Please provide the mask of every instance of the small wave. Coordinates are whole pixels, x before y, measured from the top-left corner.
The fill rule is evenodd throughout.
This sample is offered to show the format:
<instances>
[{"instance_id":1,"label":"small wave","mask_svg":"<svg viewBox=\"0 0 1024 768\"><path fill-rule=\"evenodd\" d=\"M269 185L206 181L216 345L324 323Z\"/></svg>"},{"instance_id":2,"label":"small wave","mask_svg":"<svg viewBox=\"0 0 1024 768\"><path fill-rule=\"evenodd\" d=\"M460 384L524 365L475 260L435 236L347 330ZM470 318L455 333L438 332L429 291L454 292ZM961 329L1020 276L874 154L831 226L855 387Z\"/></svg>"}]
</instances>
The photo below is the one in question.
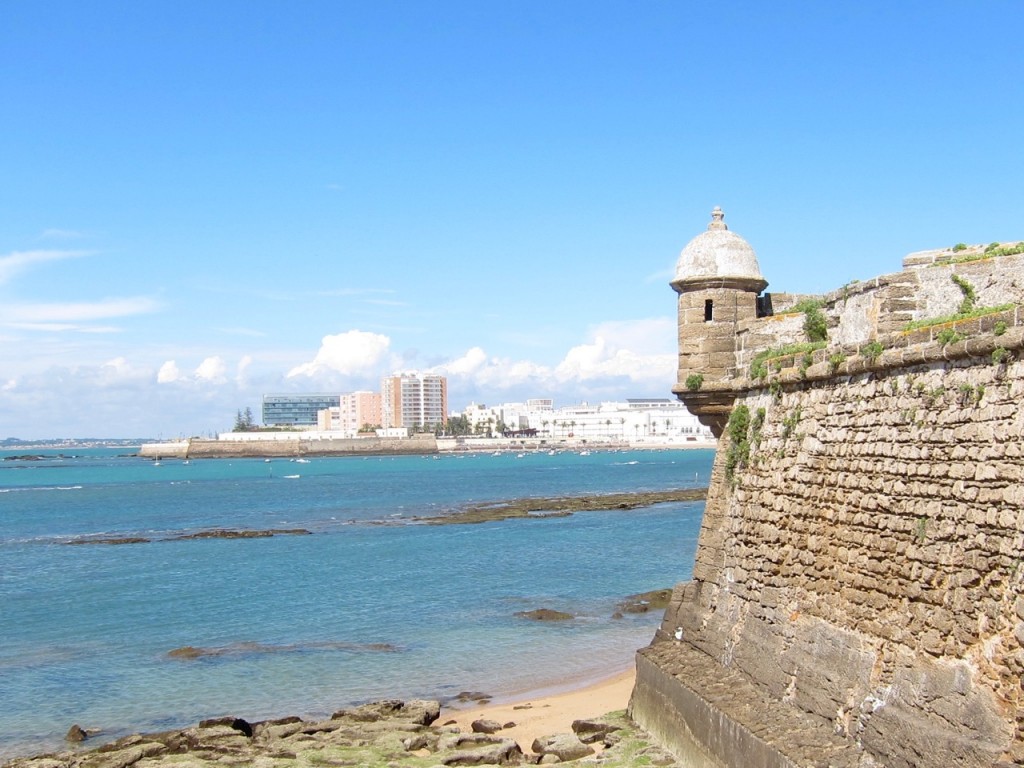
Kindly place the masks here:
<instances>
[{"instance_id":1,"label":"small wave","mask_svg":"<svg viewBox=\"0 0 1024 768\"><path fill-rule=\"evenodd\" d=\"M26 487L4 488L0 489L0 493L17 492L44 491L60 491L79 490L83 489L83 485L75 485L73 486L53 486L31 487Z\"/></svg>"}]
</instances>

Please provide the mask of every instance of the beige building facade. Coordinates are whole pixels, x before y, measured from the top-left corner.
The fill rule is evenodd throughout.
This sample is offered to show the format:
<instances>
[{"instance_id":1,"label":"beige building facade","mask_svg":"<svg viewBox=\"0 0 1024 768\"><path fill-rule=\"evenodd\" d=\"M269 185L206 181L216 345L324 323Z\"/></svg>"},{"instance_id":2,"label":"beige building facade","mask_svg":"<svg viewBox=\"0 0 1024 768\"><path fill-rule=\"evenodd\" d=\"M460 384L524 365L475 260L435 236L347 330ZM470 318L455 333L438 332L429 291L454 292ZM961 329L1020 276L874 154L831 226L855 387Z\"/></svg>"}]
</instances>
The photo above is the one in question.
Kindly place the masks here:
<instances>
[{"instance_id":1,"label":"beige building facade","mask_svg":"<svg viewBox=\"0 0 1024 768\"><path fill-rule=\"evenodd\" d=\"M432 430L435 426L447 424L448 401L446 377L436 374L411 372L397 374L383 379L381 386L381 427L386 428L403 427L415 430Z\"/></svg>"}]
</instances>

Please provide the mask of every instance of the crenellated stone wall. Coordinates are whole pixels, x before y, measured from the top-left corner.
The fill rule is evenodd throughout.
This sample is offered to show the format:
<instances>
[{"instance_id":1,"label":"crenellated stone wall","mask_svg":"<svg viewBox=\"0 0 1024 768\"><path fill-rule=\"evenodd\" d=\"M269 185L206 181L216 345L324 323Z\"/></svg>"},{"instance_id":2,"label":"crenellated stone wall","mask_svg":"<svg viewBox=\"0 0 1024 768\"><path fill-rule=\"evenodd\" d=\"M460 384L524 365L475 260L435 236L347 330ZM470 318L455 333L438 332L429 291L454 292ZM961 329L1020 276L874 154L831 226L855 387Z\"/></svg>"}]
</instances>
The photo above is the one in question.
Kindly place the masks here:
<instances>
[{"instance_id":1,"label":"crenellated stone wall","mask_svg":"<svg viewBox=\"0 0 1024 768\"><path fill-rule=\"evenodd\" d=\"M695 765L876 766L935 768L1024 764L1024 281L1024 256L1011 256L942 265L944 251L910 256L904 272L830 293L823 301L829 336L825 348L769 357L753 376L750 363L760 351L800 340L801 315L762 317L737 331L738 375L701 393L731 407L719 443L692 581L678 586L652 645L640 652L631 715ZM965 295L951 274L973 287L977 306L1013 305L998 313L906 331L907 322L954 312Z\"/></svg>"}]
</instances>

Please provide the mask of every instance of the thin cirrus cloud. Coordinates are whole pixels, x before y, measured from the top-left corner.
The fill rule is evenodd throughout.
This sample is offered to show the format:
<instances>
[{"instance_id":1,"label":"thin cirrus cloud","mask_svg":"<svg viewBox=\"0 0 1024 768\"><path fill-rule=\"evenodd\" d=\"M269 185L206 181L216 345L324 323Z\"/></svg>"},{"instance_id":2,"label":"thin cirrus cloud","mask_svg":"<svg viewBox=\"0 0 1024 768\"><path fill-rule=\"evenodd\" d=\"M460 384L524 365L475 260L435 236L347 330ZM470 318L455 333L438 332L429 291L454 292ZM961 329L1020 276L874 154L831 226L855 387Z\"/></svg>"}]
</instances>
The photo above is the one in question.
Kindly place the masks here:
<instances>
[{"instance_id":1,"label":"thin cirrus cloud","mask_svg":"<svg viewBox=\"0 0 1024 768\"><path fill-rule=\"evenodd\" d=\"M18 275L38 265L50 262L76 258L88 255L89 251L49 250L33 250L12 252L0 257L0 285L6 284Z\"/></svg>"},{"instance_id":2,"label":"thin cirrus cloud","mask_svg":"<svg viewBox=\"0 0 1024 768\"><path fill-rule=\"evenodd\" d=\"M34 326L39 329L52 330L59 326L75 326L74 330L84 330L78 324L155 312L161 309L162 305L151 297L129 297L125 298L115 298L94 302L36 303L28 304L11 304L0 308L0 323L31 330Z\"/></svg>"}]
</instances>

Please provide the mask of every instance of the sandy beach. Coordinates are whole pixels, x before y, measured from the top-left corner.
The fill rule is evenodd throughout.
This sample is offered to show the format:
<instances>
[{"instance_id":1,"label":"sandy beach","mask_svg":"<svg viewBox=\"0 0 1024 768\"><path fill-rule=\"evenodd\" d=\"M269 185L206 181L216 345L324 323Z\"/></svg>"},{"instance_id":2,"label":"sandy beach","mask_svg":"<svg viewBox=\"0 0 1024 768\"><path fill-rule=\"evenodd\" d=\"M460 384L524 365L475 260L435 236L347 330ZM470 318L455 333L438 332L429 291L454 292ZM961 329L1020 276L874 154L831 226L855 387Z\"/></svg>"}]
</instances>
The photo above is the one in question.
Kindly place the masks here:
<instances>
[{"instance_id":1,"label":"sandy beach","mask_svg":"<svg viewBox=\"0 0 1024 768\"><path fill-rule=\"evenodd\" d=\"M447 707L442 710L438 724L453 722L466 732L470 732L472 722L483 719L511 725L499 731L500 735L515 740L525 751L529 751L535 738L558 733L572 733L571 725L574 720L592 718L626 708L635 682L635 667L583 687L552 694L481 705L469 704L465 707Z\"/></svg>"}]
</instances>

